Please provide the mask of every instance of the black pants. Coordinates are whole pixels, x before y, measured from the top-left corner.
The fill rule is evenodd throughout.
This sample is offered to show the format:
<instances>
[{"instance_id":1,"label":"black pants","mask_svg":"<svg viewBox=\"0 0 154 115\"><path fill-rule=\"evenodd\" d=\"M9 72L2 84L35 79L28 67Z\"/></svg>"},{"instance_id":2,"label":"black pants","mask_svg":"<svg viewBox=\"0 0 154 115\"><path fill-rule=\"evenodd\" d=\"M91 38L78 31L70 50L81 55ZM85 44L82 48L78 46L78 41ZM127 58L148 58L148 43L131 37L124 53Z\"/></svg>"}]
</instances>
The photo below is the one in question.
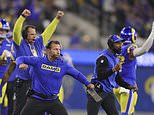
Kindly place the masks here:
<instances>
[{"instance_id":1,"label":"black pants","mask_svg":"<svg viewBox=\"0 0 154 115\"><path fill-rule=\"evenodd\" d=\"M13 111L14 101L13 99L14 95L14 87L15 89L14 85L14 81L9 81L7 87L6 94L7 92L8 102L8 115L11 115Z\"/></svg>"},{"instance_id":2,"label":"black pants","mask_svg":"<svg viewBox=\"0 0 154 115\"><path fill-rule=\"evenodd\" d=\"M21 115L42 115L45 113L43 112L48 112L53 115L68 115L68 114L65 108L58 98L54 100L46 101L37 99L33 97L28 97L27 100L26 104L22 110L21 113Z\"/></svg>"},{"instance_id":3,"label":"black pants","mask_svg":"<svg viewBox=\"0 0 154 115\"><path fill-rule=\"evenodd\" d=\"M106 93L103 91L97 91L97 93L101 96L103 100L100 102L95 102L95 101L88 93L87 95L88 99L87 106L87 115L98 115L99 109L101 105L102 107L105 111L107 114L108 115L119 115L118 111L116 107L114 94L112 93Z\"/></svg>"},{"instance_id":4,"label":"black pants","mask_svg":"<svg viewBox=\"0 0 154 115\"><path fill-rule=\"evenodd\" d=\"M26 103L27 96L26 95L27 90L31 87L31 80L22 80L21 82L23 83L17 84L16 82L16 87L15 92L16 98L14 106L14 110L12 115L20 115L20 113L22 109Z\"/></svg>"}]
</instances>

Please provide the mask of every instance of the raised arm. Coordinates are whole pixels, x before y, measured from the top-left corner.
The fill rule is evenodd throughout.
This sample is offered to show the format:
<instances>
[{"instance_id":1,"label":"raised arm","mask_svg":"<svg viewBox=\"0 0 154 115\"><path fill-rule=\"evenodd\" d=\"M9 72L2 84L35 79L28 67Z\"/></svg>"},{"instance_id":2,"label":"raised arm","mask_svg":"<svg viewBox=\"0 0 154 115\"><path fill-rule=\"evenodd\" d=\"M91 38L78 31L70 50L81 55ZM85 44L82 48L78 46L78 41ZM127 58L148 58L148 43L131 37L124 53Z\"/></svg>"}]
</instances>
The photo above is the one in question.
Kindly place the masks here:
<instances>
[{"instance_id":1,"label":"raised arm","mask_svg":"<svg viewBox=\"0 0 154 115\"><path fill-rule=\"evenodd\" d=\"M55 31L58 24L60 20L64 15L64 12L62 11L58 11L56 16L53 20L46 28L42 34L42 38L43 38L44 45L46 45Z\"/></svg>"},{"instance_id":2,"label":"raised arm","mask_svg":"<svg viewBox=\"0 0 154 115\"><path fill-rule=\"evenodd\" d=\"M14 27L13 32L13 38L14 42L18 45L20 45L22 39L21 30L22 32L22 27L26 17L30 16L31 14L31 12L27 9L25 9L21 14L19 18L17 20Z\"/></svg>"},{"instance_id":3,"label":"raised arm","mask_svg":"<svg viewBox=\"0 0 154 115\"><path fill-rule=\"evenodd\" d=\"M151 32L148 38L141 47L137 48L136 47L133 51L133 56L136 57L141 55L149 51L150 48L152 47L154 38L154 23L153 21L152 28Z\"/></svg>"}]
</instances>

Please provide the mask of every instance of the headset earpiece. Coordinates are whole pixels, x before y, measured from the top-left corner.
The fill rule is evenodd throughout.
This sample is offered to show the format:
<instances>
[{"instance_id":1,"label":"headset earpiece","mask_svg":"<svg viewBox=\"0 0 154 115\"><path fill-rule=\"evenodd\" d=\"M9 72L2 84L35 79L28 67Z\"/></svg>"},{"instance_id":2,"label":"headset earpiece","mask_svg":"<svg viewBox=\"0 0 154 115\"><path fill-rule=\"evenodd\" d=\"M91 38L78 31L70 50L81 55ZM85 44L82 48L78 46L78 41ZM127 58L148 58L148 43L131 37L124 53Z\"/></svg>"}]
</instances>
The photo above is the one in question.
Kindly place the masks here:
<instances>
[{"instance_id":1,"label":"headset earpiece","mask_svg":"<svg viewBox=\"0 0 154 115\"><path fill-rule=\"evenodd\" d=\"M22 33L23 38L26 39L27 39L28 33L28 29L31 28L35 29L37 28L33 25L26 25L23 30Z\"/></svg>"}]
</instances>

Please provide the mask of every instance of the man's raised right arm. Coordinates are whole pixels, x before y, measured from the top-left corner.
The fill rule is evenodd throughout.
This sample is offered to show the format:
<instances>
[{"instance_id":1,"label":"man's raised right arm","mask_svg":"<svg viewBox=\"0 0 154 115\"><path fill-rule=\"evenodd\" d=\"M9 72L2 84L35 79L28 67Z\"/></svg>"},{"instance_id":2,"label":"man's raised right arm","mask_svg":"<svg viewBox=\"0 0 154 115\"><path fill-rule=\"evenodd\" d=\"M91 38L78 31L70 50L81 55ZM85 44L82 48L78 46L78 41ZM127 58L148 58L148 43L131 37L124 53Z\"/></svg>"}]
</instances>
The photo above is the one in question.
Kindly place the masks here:
<instances>
[{"instance_id":1,"label":"man's raised right arm","mask_svg":"<svg viewBox=\"0 0 154 115\"><path fill-rule=\"evenodd\" d=\"M22 39L22 34L21 33L23 24L25 20L25 18L31 15L31 12L27 9L25 9L21 14L19 18L17 20L14 27L13 32L13 39L16 44L20 46L21 41Z\"/></svg>"}]
</instances>

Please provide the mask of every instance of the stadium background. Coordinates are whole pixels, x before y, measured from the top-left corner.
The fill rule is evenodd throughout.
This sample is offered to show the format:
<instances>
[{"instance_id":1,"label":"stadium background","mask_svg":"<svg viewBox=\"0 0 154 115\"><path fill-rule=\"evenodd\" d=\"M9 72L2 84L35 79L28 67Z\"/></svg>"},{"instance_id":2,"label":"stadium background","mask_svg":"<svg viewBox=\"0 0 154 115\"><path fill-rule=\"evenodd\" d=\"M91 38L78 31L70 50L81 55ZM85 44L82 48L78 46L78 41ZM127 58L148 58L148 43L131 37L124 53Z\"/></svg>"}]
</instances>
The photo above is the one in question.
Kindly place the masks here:
<instances>
[{"instance_id":1,"label":"stadium background","mask_svg":"<svg viewBox=\"0 0 154 115\"><path fill-rule=\"evenodd\" d=\"M151 24L154 19L154 14L153 16L154 8L154 0L0 0L0 18L6 18L10 23L12 28L17 18L23 9L27 8L32 11L32 16L29 17L26 22L29 24L33 24L37 26L38 34L42 32L43 30L49 23L53 18L58 10L64 10L65 15L57 29L52 39L56 39L60 40L64 49L63 52L67 52L71 56L74 66L88 77L92 75L95 59L98 55L102 49L106 48L106 43L107 37L111 34L118 34L123 26L128 25L133 26L137 30L138 34L137 44L140 46L145 40L148 36L151 28ZM143 56L138 58L137 80L139 88L139 98L137 103L136 110L139 115L149 114L153 115L154 109L154 53L154 44L149 53ZM74 111L78 111L76 114L85 114L86 102L85 88L77 81L73 81L71 88L72 88L72 91L68 98L64 100L65 106L70 110L70 114L75 115Z\"/></svg>"}]
</instances>

